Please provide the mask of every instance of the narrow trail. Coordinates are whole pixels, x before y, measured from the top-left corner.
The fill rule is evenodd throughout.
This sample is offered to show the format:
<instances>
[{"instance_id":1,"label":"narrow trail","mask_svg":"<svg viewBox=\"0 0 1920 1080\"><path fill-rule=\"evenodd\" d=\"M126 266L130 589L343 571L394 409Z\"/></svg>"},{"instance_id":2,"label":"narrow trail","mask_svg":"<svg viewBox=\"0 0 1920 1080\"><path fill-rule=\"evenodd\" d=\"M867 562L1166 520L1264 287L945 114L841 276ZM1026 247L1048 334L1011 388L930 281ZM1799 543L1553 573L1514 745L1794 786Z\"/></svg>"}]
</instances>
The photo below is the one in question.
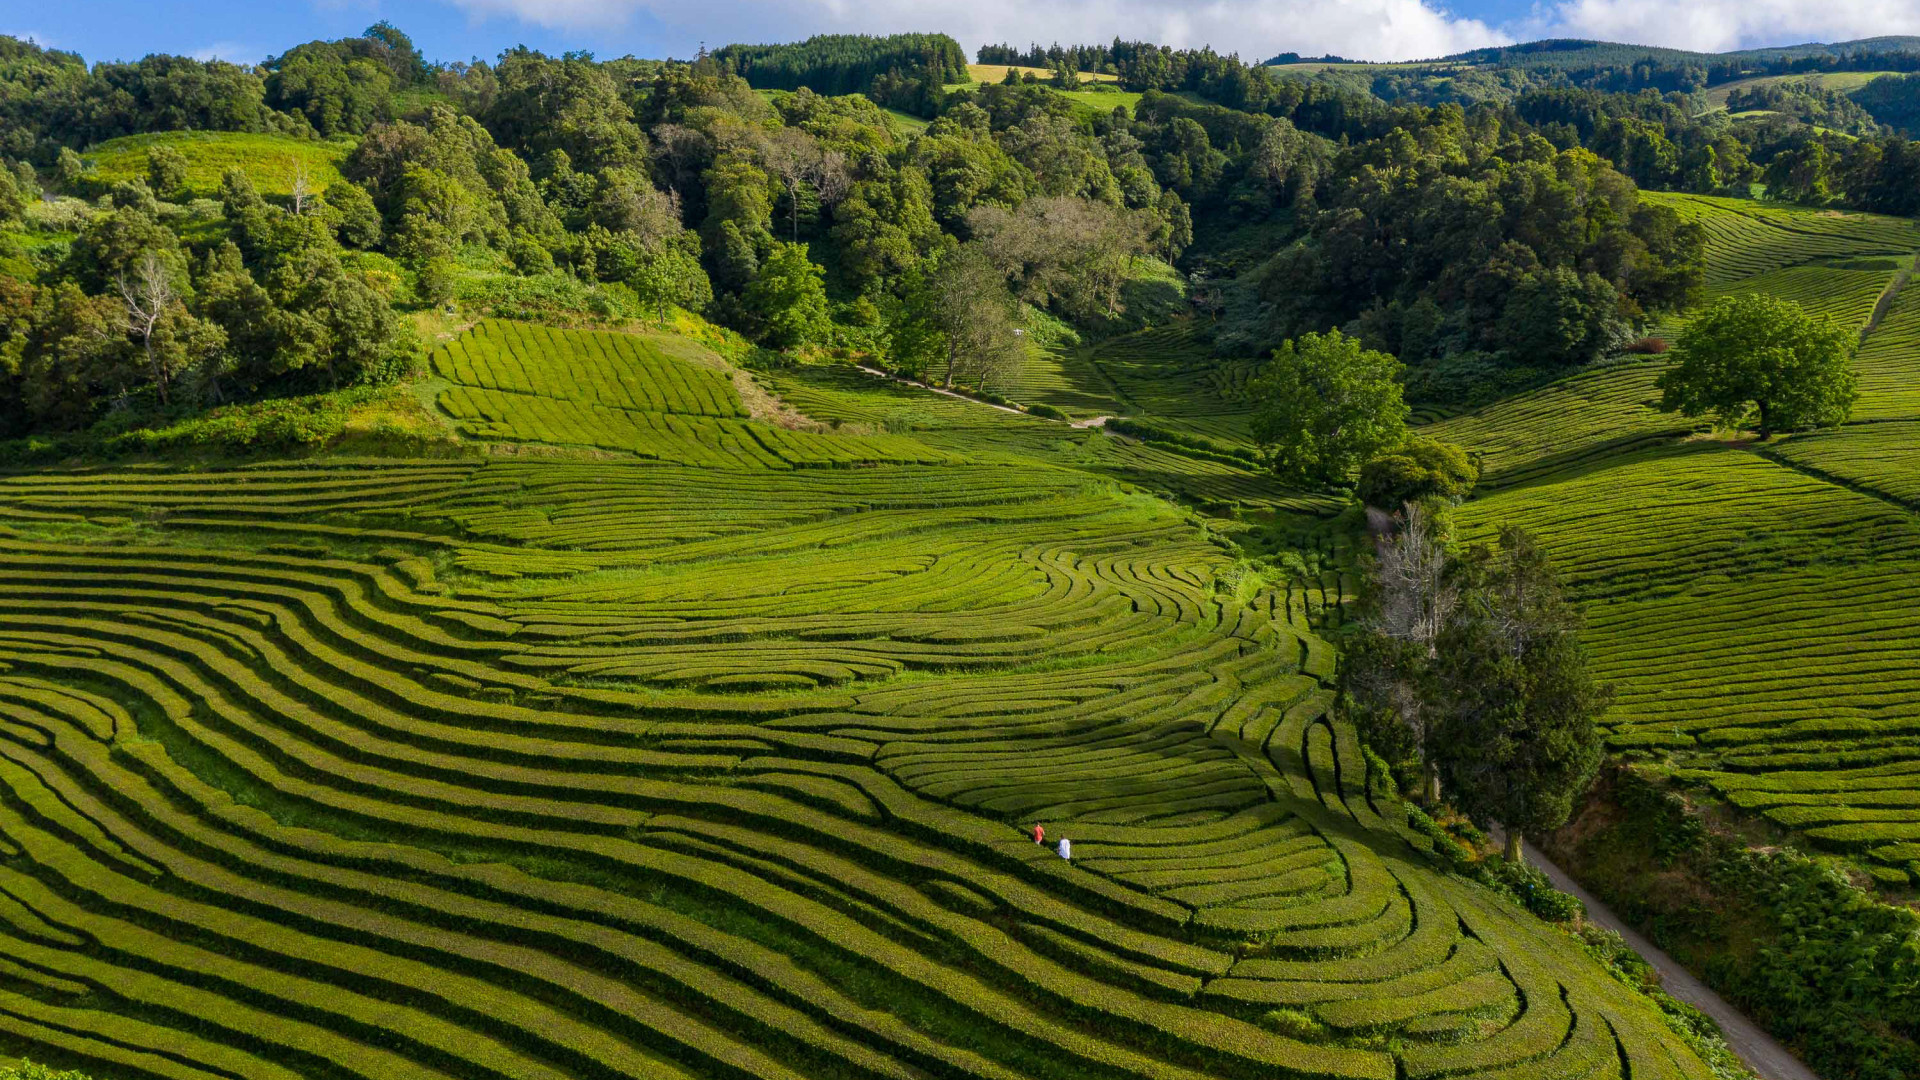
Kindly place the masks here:
<instances>
[{"instance_id":1,"label":"narrow trail","mask_svg":"<svg viewBox=\"0 0 1920 1080\"><path fill-rule=\"evenodd\" d=\"M861 365L856 365L857 369L871 376L886 379L960 400L966 401L1018 415L1031 415L1019 409L988 402L946 389L888 373L882 370ZM1040 416L1035 419L1045 419Z\"/></svg>"},{"instance_id":2,"label":"narrow trail","mask_svg":"<svg viewBox=\"0 0 1920 1080\"><path fill-rule=\"evenodd\" d=\"M1860 338L1863 343L1876 331L1902 291L1916 272L1920 272L1920 253L1916 253L1912 262L1909 266L1898 271L1880 296L1868 321L1861 331Z\"/></svg>"},{"instance_id":3,"label":"narrow trail","mask_svg":"<svg viewBox=\"0 0 1920 1080\"><path fill-rule=\"evenodd\" d=\"M1763 1080L1820 1080L1819 1075L1794 1056L1789 1050L1676 961L1650 943L1531 844L1523 841L1526 860L1546 874L1556 888L1580 899L1585 906L1588 920L1620 934L1630 946L1659 973L1665 992L1710 1016L1719 1026L1730 1048Z\"/></svg>"},{"instance_id":4,"label":"narrow trail","mask_svg":"<svg viewBox=\"0 0 1920 1080\"><path fill-rule=\"evenodd\" d=\"M1836 475L1806 463L1797 461L1780 454L1769 447L1757 446L1750 448L1750 452L1770 462L1814 479L1872 498L1880 500L1909 513L1920 513L1920 506L1891 493L1853 479Z\"/></svg>"}]
</instances>

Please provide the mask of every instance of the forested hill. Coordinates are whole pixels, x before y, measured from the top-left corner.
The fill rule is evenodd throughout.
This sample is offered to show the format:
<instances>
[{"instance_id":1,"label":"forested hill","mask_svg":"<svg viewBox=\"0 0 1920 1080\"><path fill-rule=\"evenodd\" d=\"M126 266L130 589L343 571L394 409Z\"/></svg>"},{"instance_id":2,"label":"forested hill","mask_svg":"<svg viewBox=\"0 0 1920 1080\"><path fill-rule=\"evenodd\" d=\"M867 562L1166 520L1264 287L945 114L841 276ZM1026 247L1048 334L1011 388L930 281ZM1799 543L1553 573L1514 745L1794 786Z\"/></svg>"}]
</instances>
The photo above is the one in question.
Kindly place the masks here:
<instances>
[{"instance_id":1,"label":"forested hill","mask_svg":"<svg viewBox=\"0 0 1920 1080\"><path fill-rule=\"evenodd\" d=\"M902 34L881 38L859 35L820 35L796 44L729 45L713 53L713 60L725 71L739 74L756 88L795 90L805 86L820 94L867 93L876 79L909 70L941 84L969 82L967 53L958 42L945 34Z\"/></svg>"},{"instance_id":2,"label":"forested hill","mask_svg":"<svg viewBox=\"0 0 1920 1080\"><path fill-rule=\"evenodd\" d=\"M1634 44L1577 39L1551 39L1478 49L1443 57L1432 63L1579 69L1644 61L1663 66L1691 65L1721 71L1753 71L1796 62L1809 65L1920 53L1920 36L1885 36L1832 43L1815 43L1710 53Z\"/></svg>"}]
</instances>

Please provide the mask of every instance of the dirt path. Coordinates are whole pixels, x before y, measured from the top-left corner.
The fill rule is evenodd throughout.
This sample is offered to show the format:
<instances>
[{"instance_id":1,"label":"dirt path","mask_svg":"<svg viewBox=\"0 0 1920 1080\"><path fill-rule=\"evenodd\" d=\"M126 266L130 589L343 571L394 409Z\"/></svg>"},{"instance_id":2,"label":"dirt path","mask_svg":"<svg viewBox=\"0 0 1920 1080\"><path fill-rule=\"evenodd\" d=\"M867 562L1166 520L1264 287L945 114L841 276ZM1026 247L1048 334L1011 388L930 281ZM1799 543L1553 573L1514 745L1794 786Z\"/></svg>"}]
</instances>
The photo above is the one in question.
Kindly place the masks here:
<instances>
[{"instance_id":1,"label":"dirt path","mask_svg":"<svg viewBox=\"0 0 1920 1080\"><path fill-rule=\"evenodd\" d=\"M898 382L910 386L926 390L960 400L966 401L1018 415L1030 415L1018 409L988 402L949 390L891 374L881 370L861 365L856 365L859 370L869 375Z\"/></svg>"},{"instance_id":2,"label":"dirt path","mask_svg":"<svg viewBox=\"0 0 1920 1080\"><path fill-rule=\"evenodd\" d=\"M1101 415L1094 417L1072 422L1070 426L1077 428L1100 428L1104 429L1108 421L1117 418L1109 415Z\"/></svg>"},{"instance_id":3,"label":"dirt path","mask_svg":"<svg viewBox=\"0 0 1920 1080\"><path fill-rule=\"evenodd\" d=\"M1820 1080L1819 1076L1799 1060L1779 1042L1692 975L1686 968L1652 945L1535 848L1531 843L1524 843L1525 858L1547 875L1557 889L1578 897L1586 907L1589 921L1620 933L1629 945L1661 975L1663 987L1669 994L1707 1014L1718 1024L1730 1048L1763 1080Z\"/></svg>"},{"instance_id":4,"label":"dirt path","mask_svg":"<svg viewBox=\"0 0 1920 1080\"><path fill-rule=\"evenodd\" d=\"M1916 253L1911 265L1897 271L1879 298L1867 323L1860 332L1862 343L1876 331L1901 293L1915 273L1920 273L1920 253Z\"/></svg>"}]
</instances>

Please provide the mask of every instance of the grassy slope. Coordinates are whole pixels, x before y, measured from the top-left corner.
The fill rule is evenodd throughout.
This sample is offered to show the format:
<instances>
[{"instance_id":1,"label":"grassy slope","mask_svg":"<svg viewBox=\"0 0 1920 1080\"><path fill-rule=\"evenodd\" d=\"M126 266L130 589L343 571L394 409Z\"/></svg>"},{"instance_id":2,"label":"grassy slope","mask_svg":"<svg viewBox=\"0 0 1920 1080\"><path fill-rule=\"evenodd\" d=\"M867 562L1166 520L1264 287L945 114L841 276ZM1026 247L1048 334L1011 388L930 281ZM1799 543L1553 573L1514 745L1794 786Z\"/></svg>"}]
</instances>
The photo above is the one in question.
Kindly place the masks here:
<instances>
[{"instance_id":1,"label":"grassy slope","mask_svg":"<svg viewBox=\"0 0 1920 1080\"><path fill-rule=\"evenodd\" d=\"M1087 114L1106 114L1121 106L1131 112L1142 97L1141 93L1121 90L1114 84L1103 89L1092 90L1060 91L1061 95L1072 101L1080 112ZM1009 68L1003 65L969 65L974 82L962 84L949 84L944 87L945 92L969 91L981 85L1001 82ZM1079 75L1082 83L1117 84L1117 76L1101 73L1083 73ZM1031 73L1044 84L1049 80L1052 73L1040 68L1017 67L1012 69L1024 74Z\"/></svg>"},{"instance_id":2,"label":"grassy slope","mask_svg":"<svg viewBox=\"0 0 1920 1080\"><path fill-rule=\"evenodd\" d=\"M1657 196L1708 226L1710 294L1764 291L1790 297L1864 330L1880 310L1858 361L1864 394L1851 425L1837 432L1795 436L1761 448L1730 439L1686 441L1693 424L1656 411L1658 361L1581 374L1532 394L1435 425L1432 431L1489 453L1485 492L1460 513L1468 535L1483 535L1501 522L1524 525L1543 534L1589 615L1588 636L1602 674L1621 688L1612 728L1616 747L1653 755L1712 792L1798 830L1818 846L1851 853L1895 888L1920 875L1920 685L1908 675L1920 659L1920 591L1920 455L1913 454L1912 425L1920 416L1910 374L1916 369L1915 293L1903 283L1920 238L1914 222L1686 196Z\"/></svg>"},{"instance_id":3,"label":"grassy slope","mask_svg":"<svg viewBox=\"0 0 1920 1080\"><path fill-rule=\"evenodd\" d=\"M218 194L221 178L228 168L241 167L264 196L288 196L297 166L304 163L315 192L341 180L339 169L354 146L352 141L315 142L264 134L200 132L172 132L124 137L97 144L82 156L93 165L92 183L101 190L123 180L147 177L147 151L155 145L168 145L180 150L189 161L187 188L194 197L212 197Z\"/></svg>"},{"instance_id":4,"label":"grassy slope","mask_svg":"<svg viewBox=\"0 0 1920 1080\"><path fill-rule=\"evenodd\" d=\"M1023 76L1030 74L1041 80L1049 79L1052 73L1046 68L1019 66L971 64L968 69L974 83L997 83L1003 81L1009 70L1017 71ZM1086 82L1118 82L1118 76L1107 73L1095 73L1081 72L1079 77Z\"/></svg>"},{"instance_id":5,"label":"grassy slope","mask_svg":"<svg viewBox=\"0 0 1920 1080\"><path fill-rule=\"evenodd\" d=\"M1705 93L1705 98L1711 109L1725 109L1730 94L1736 90L1751 90L1787 81L1810 80L1821 88L1844 92L1856 90L1882 76L1896 73L1876 71L1840 72L1761 76L1727 82L1709 88Z\"/></svg>"},{"instance_id":6,"label":"grassy slope","mask_svg":"<svg viewBox=\"0 0 1920 1080\"><path fill-rule=\"evenodd\" d=\"M1353 735L1326 719L1331 652L1305 628L1306 591L1241 574L1202 521L1140 488L1216 482L1196 459L827 367L801 365L762 380L831 430L809 433L818 446L891 438L943 449L943 463L786 468L757 454L702 462L510 443L481 458L264 461L237 470L103 469L0 477L0 700L4 833L0 1047L120 1075L650 1077L1365 1077L1636 1075L1706 1080L1708 1073L1649 1007L1554 930L1430 865L1390 801L1368 796ZM742 422L717 365L694 345L486 324L435 360L446 385L507 397L500 424L575 423L596 409L673 417L671 436L707 446L702 423ZM1076 841L1071 864L1024 838L1033 822ZM1144 336L1131 347L1143 395L1159 371Z\"/></svg>"}]
</instances>

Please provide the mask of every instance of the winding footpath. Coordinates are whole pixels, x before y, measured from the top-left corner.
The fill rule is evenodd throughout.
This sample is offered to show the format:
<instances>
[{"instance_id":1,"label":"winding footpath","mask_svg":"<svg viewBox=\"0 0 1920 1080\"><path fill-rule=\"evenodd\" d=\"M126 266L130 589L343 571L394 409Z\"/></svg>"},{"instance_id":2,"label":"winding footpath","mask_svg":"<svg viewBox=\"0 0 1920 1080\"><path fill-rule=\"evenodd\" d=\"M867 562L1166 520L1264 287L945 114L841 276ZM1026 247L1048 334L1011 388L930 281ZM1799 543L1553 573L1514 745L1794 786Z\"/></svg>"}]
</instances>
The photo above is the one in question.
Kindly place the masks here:
<instances>
[{"instance_id":1,"label":"winding footpath","mask_svg":"<svg viewBox=\"0 0 1920 1080\"><path fill-rule=\"evenodd\" d=\"M1710 1016L1719 1026L1730 1048L1763 1080L1820 1080L1819 1076L1779 1042L1628 925L1528 842L1522 841L1526 859L1549 877L1555 888L1575 896L1585 905L1588 920L1616 932L1659 973L1665 992Z\"/></svg>"}]
</instances>

